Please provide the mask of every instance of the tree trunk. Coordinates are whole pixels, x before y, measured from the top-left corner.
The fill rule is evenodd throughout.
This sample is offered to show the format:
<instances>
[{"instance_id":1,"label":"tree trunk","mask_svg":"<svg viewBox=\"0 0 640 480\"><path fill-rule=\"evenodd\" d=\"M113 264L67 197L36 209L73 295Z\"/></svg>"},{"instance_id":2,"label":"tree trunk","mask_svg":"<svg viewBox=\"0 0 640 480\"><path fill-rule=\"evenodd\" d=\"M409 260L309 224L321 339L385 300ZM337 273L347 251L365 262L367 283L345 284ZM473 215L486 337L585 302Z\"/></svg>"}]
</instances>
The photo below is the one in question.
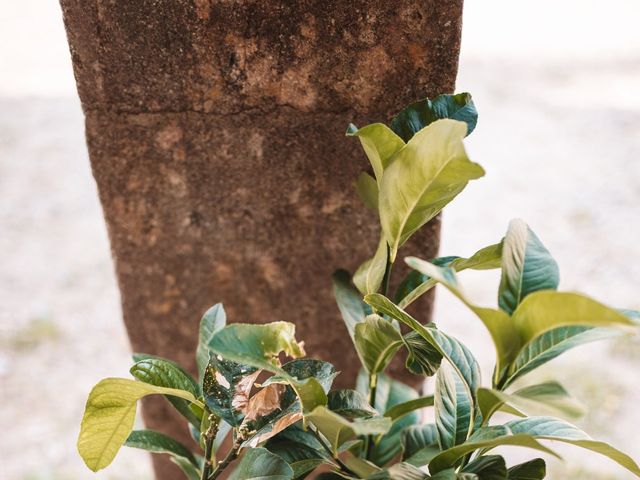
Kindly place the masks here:
<instances>
[{"instance_id":1,"label":"tree trunk","mask_svg":"<svg viewBox=\"0 0 640 480\"><path fill-rule=\"evenodd\" d=\"M284 320L295 322L310 355L335 362L342 372L338 382L344 386L355 377L358 361L332 299L330 275L338 267L352 270L374 252L379 234L374 216L361 206L352 186L357 174L369 165L356 140L343 137L347 124L387 121L394 112L413 100L454 90L461 29L462 0L354 0L346 3L327 0L162 0L108 1L61 0L80 98L86 117L86 133L92 166L108 227L122 300L124 319L134 350L168 357L192 368L199 316L213 303L224 302L230 321L261 322ZM438 219L411 243L411 252L430 258L438 252ZM175 433L177 426L165 424L169 409L152 402L142 410L148 427ZM154 458L159 479L179 478L178 474ZM421 320L429 319L432 298L421 304Z\"/></svg>"}]
</instances>

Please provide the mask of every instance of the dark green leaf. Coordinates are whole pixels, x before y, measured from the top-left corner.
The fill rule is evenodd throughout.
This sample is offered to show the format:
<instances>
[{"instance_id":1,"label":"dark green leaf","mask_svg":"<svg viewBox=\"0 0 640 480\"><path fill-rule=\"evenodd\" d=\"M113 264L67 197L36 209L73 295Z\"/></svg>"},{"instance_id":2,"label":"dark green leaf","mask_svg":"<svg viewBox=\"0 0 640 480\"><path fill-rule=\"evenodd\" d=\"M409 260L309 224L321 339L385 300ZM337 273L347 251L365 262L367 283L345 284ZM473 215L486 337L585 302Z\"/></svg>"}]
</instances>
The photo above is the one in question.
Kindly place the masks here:
<instances>
[{"instance_id":1,"label":"dark green leaf","mask_svg":"<svg viewBox=\"0 0 640 480\"><path fill-rule=\"evenodd\" d=\"M391 426L391 420L385 417L376 417L364 419L358 419L350 421L320 405L310 413L306 415L306 419L314 425L328 440L334 454L336 454L340 446L355 436L366 435L377 435L386 433Z\"/></svg>"},{"instance_id":2,"label":"dark green leaf","mask_svg":"<svg viewBox=\"0 0 640 480\"><path fill-rule=\"evenodd\" d=\"M434 401L439 443L441 449L445 450L465 442L472 430L474 416L472 412L474 407L474 401L468 388L466 389L463 381L456 372L447 365L439 369L436 378Z\"/></svg>"},{"instance_id":3,"label":"dark green leaf","mask_svg":"<svg viewBox=\"0 0 640 480\"><path fill-rule=\"evenodd\" d=\"M404 344L408 351L406 363L406 368L412 373L417 375L432 376L437 372L442 360L442 356L438 350L432 346L430 342L426 341L418 332L412 331L404 336Z\"/></svg>"},{"instance_id":4,"label":"dark green leaf","mask_svg":"<svg viewBox=\"0 0 640 480\"><path fill-rule=\"evenodd\" d=\"M142 449L154 453L159 453L175 455L183 458L189 461L197 468L198 464L192 452L188 450L185 446L172 438L159 432L148 430L135 430L130 433L124 445L133 448Z\"/></svg>"},{"instance_id":5,"label":"dark green leaf","mask_svg":"<svg viewBox=\"0 0 640 480\"><path fill-rule=\"evenodd\" d=\"M387 469L367 477L367 480L425 480L430 478L427 474L418 468L408 463L401 462L393 465Z\"/></svg>"},{"instance_id":6,"label":"dark green leaf","mask_svg":"<svg viewBox=\"0 0 640 480\"><path fill-rule=\"evenodd\" d=\"M355 331L355 327L358 323L363 322L365 318L371 311L370 307L362 301L362 296L353 284L349 273L344 270L337 270L333 275L333 293L345 324L350 335L353 341Z\"/></svg>"},{"instance_id":7,"label":"dark green leaf","mask_svg":"<svg viewBox=\"0 0 640 480\"><path fill-rule=\"evenodd\" d=\"M230 476L230 480L292 480L294 476L293 470L286 461L279 456L263 448L255 448L246 450L236 468Z\"/></svg>"},{"instance_id":8,"label":"dark green leaf","mask_svg":"<svg viewBox=\"0 0 640 480\"><path fill-rule=\"evenodd\" d=\"M265 446L268 450L284 459L291 467L294 473L293 478L295 479L303 477L320 465L324 463L329 463L325 456L319 451L308 446L308 445L288 440L283 441L270 442Z\"/></svg>"},{"instance_id":9,"label":"dark green leaf","mask_svg":"<svg viewBox=\"0 0 640 480\"><path fill-rule=\"evenodd\" d=\"M559 281L559 272L558 265L539 239L524 221L517 219L511 221L504 243L502 251L502 274L499 292L499 307L511 315L517 307L528 294L541 290L557 289Z\"/></svg>"},{"instance_id":10,"label":"dark green leaf","mask_svg":"<svg viewBox=\"0 0 640 480\"><path fill-rule=\"evenodd\" d=\"M438 448L438 434L436 424L426 424L424 425L413 425L408 427L402 431L401 440L403 451L403 459L408 459L424 448L430 446Z\"/></svg>"},{"instance_id":11,"label":"dark green leaf","mask_svg":"<svg viewBox=\"0 0 640 480\"><path fill-rule=\"evenodd\" d=\"M298 381L302 381L312 378L321 386L325 393L329 392L335 378L339 373L331 363L319 360L308 358L291 360L282 366L282 370L290 376ZM287 383L286 378L276 374L265 381L261 385L266 386L273 383Z\"/></svg>"},{"instance_id":12,"label":"dark green leaf","mask_svg":"<svg viewBox=\"0 0 640 480\"><path fill-rule=\"evenodd\" d=\"M195 380L185 371L173 362L161 358L153 357L140 360L131 367L130 372L136 379L152 385L168 388L178 389L188 391L197 397L199 394L199 389Z\"/></svg>"},{"instance_id":13,"label":"dark green leaf","mask_svg":"<svg viewBox=\"0 0 640 480\"><path fill-rule=\"evenodd\" d=\"M390 429L375 445L371 459L376 465L384 465L401 452L401 434L405 427L419 423L420 418L416 411L412 412L400 417L394 421ZM385 375L379 375L377 383L376 405L376 409L381 412L386 412L398 405L405 404L410 401L415 400L419 397L418 392L410 387Z\"/></svg>"},{"instance_id":14,"label":"dark green leaf","mask_svg":"<svg viewBox=\"0 0 640 480\"><path fill-rule=\"evenodd\" d=\"M481 383L479 365L467 347L452 337L448 336L441 332L432 324L425 326L421 324L407 313L395 305L387 298L378 294L374 294L365 296L365 301L378 311L387 315L410 327L417 332L454 366L458 374L464 381L472 398Z\"/></svg>"},{"instance_id":15,"label":"dark green leaf","mask_svg":"<svg viewBox=\"0 0 640 480\"><path fill-rule=\"evenodd\" d=\"M244 409L247 404L252 387L260 372L257 368L212 356L210 364L205 373L203 383L203 394L207 407L215 414L234 427L241 425L244 418Z\"/></svg>"},{"instance_id":16,"label":"dark green leaf","mask_svg":"<svg viewBox=\"0 0 640 480\"><path fill-rule=\"evenodd\" d=\"M130 373L137 379L146 383L157 386L167 388L172 388L187 391L191 393L197 398L200 394L200 389L195 380L184 370L175 363L165 359L148 355L138 355L134 357L140 359L130 368ZM171 396L164 397L193 425L197 427L200 425L201 418L191 406L190 402L183 399Z\"/></svg>"},{"instance_id":17,"label":"dark green leaf","mask_svg":"<svg viewBox=\"0 0 640 480\"><path fill-rule=\"evenodd\" d=\"M507 475L508 480L543 480L546 474L546 465L544 460L540 458L536 458L536 459L508 468Z\"/></svg>"},{"instance_id":18,"label":"dark green leaf","mask_svg":"<svg viewBox=\"0 0 640 480\"><path fill-rule=\"evenodd\" d=\"M391 129L407 143L416 133L435 121L441 119L448 118L465 122L467 124L466 135L468 135L475 129L478 115L471 94L465 92L456 95L444 94L437 97L432 101L427 98L414 103L406 107L391 120Z\"/></svg>"},{"instance_id":19,"label":"dark green leaf","mask_svg":"<svg viewBox=\"0 0 640 480\"><path fill-rule=\"evenodd\" d=\"M621 335L622 332L611 329L580 326L566 326L553 329L538 336L523 346L512 363L500 387L505 388L517 379L572 348L588 343Z\"/></svg>"},{"instance_id":20,"label":"dark green leaf","mask_svg":"<svg viewBox=\"0 0 640 480\"><path fill-rule=\"evenodd\" d=\"M332 411L348 419L362 418L366 418L378 415L378 412L370 406L365 396L359 392L352 390L344 389L346 390L336 390L329 392L327 407Z\"/></svg>"},{"instance_id":21,"label":"dark green leaf","mask_svg":"<svg viewBox=\"0 0 640 480\"><path fill-rule=\"evenodd\" d=\"M403 344L402 335L391 322L375 314L366 317L365 321L356 325L355 330L355 344L357 352L362 364L369 373L376 374L384 371L399 349Z\"/></svg>"},{"instance_id":22,"label":"dark green leaf","mask_svg":"<svg viewBox=\"0 0 640 480\"><path fill-rule=\"evenodd\" d=\"M504 458L498 455L490 455L488 456L480 456L471 462L463 468L463 472L476 474L479 480L507 480L507 470Z\"/></svg>"},{"instance_id":23,"label":"dark green leaf","mask_svg":"<svg viewBox=\"0 0 640 480\"><path fill-rule=\"evenodd\" d=\"M533 436L526 434L513 434L508 427L502 426L480 427L464 444L453 447L435 456L429 463L429 470L433 473L453 467L459 459L470 453L482 449L489 450L497 446L510 445L532 448L552 455L557 456L553 451L538 442Z\"/></svg>"},{"instance_id":24,"label":"dark green leaf","mask_svg":"<svg viewBox=\"0 0 640 480\"><path fill-rule=\"evenodd\" d=\"M497 358L496 363L496 372L502 372L508 365L510 361L516 354L521 342L519 333L508 315L501 310L479 307L473 304L466 298L458 281L455 269L451 267L439 267L415 257L409 257L404 260L412 268L430 276L434 281L442 284L457 297L470 309L474 312L483 323L491 335L496 351Z\"/></svg>"},{"instance_id":25,"label":"dark green leaf","mask_svg":"<svg viewBox=\"0 0 640 480\"><path fill-rule=\"evenodd\" d=\"M209 362L209 350L208 345L213 335L226 325L226 314L222 304L218 303L207 310L200 321L199 332L199 339L196 354L196 360L199 374L200 384L203 380L205 371Z\"/></svg>"},{"instance_id":26,"label":"dark green leaf","mask_svg":"<svg viewBox=\"0 0 640 480\"><path fill-rule=\"evenodd\" d=\"M576 427L568 423L558 419L550 417L531 417L523 419L515 420L504 424L515 434L526 434L542 440L552 440L577 446L600 454L606 456L636 475L640 478L640 468L632 458L616 449L606 443L592 440L588 435Z\"/></svg>"},{"instance_id":27,"label":"dark green leaf","mask_svg":"<svg viewBox=\"0 0 640 480\"><path fill-rule=\"evenodd\" d=\"M398 404L388 409L384 414L386 416L394 420L398 419L417 410L434 405L434 399L433 395L421 397Z\"/></svg>"}]
</instances>

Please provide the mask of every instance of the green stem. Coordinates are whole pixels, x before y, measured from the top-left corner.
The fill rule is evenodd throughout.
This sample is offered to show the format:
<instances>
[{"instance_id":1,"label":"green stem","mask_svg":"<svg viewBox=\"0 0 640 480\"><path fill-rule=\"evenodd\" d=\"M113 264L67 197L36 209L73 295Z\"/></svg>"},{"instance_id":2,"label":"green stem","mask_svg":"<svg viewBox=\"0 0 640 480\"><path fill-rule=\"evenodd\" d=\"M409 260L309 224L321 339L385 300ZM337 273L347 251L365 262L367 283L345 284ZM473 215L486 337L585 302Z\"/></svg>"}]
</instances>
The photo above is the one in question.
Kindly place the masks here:
<instances>
[{"instance_id":1,"label":"green stem","mask_svg":"<svg viewBox=\"0 0 640 480\"><path fill-rule=\"evenodd\" d=\"M387 244L387 261L383 278L382 285L382 291L384 296L388 296L388 293L390 282L392 266L393 265L390 259L390 250Z\"/></svg>"},{"instance_id":2,"label":"green stem","mask_svg":"<svg viewBox=\"0 0 640 480\"><path fill-rule=\"evenodd\" d=\"M208 480L212 468L213 444L218 432L220 418L212 414L209 417L209 426L204 434L205 440L205 460L201 476L201 480Z\"/></svg>"},{"instance_id":3,"label":"green stem","mask_svg":"<svg viewBox=\"0 0 640 480\"><path fill-rule=\"evenodd\" d=\"M369 396L368 400L371 407L375 409L377 389L377 374L369 374ZM367 436L365 439L365 451L366 459L370 459L373 453L374 444L374 440L373 436Z\"/></svg>"},{"instance_id":4,"label":"green stem","mask_svg":"<svg viewBox=\"0 0 640 480\"><path fill-rule=\"evenodd\" d=\"M237 441L229 451L223 460L218 463L214 471L206 478L209 480L215 480L230 463L237 458L240 448L241 442Z\"/></svg>"}]
</instances>

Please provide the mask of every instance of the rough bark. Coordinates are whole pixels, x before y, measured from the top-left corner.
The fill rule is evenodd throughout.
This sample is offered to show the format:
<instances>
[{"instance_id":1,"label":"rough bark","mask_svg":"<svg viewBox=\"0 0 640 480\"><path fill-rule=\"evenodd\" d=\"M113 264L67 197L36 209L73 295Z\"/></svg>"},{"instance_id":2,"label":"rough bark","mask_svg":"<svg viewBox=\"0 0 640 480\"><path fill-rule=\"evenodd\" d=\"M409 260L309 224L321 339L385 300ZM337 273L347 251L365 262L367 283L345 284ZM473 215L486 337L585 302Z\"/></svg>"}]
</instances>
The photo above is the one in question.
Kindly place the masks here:
<instances>
[{"instance_id":1,"label":"rough bark","mask_svg":"<svg viewBox=\"0 0 640 480\"><path fill-rule=\"evenodd\" d=\"M352 270L374 252L378 234L375 218L360 205L351 184L367 162L356 140L344 138L345 125L384 121L409 101L454 90L461 29L462 0L356 0L344 3L326 0L161 0L111 1L61 0L80 98L84 109L90 158L108 228L121 293L124 319L134 349L174 359L192 367L197 325L202 312L213 303L223 301L231 321L264 322L281 319L295 322L310 354L337 362L343 386L355 376L357 361L331 296L330 275L339 266ZM429 258L437 253L439 221L435 221L411 243L412 252ZM175 432L175 426L161 425L169 410L156 404L143 409L148 427ZM157 478L179 478L175 471L161 467ZM432 298L420 305L423 320L430 315Z\"/></svg>"}]
</instances>

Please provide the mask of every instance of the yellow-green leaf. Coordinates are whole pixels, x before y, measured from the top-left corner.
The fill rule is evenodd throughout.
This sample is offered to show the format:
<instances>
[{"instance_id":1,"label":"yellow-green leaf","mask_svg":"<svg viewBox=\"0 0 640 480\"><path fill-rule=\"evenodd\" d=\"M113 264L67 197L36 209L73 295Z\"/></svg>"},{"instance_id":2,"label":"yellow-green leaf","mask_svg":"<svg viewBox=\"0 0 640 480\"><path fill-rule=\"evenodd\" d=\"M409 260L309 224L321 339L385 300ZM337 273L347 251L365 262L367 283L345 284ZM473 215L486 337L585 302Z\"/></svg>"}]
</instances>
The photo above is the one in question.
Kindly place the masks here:
<instances>
[{"instance_id":1,"label":"yellow-green leaf","mask_svg":"<svg viewBox=\"0 0 640 480\"><path fill-rule=\"evenodd\" d=\"M398 249L413 233L439 213L441 209L460 193L470 180L484 176L484 170L478 165L468 159L462 141L467 131L466 123L445 119L433 123L419 132L399 151L394 155L393 160L385 170L380 184L379 203L381 225L390 248L390 258L394 260Z\"/></svg>"},{"instance_id":2,"label":"yellow-green leaf","mask_svg":"<svg viewBox=\"0 0 640 480\"><path fill-rule=\"evenodd\" d=\"M382 283L387 265L388 249L386 241L383 236L380 240L374 256L363 263L354 274L353 281L360 292L364 295L371 293L376 293L379 289Z\"/></svg>"},{"instance_id":3,"label":"yellow-green leaf","mask_svg":"<svg viewBox=\"0 0 640 480\"><path fill-rule=\"evenodd\" d=\"M380 184L384 170L388 165L392 158L406 143L388 127L381 123L374 123L358 129L352 123L347 130L347 136L353 136L359 138L363 148L373 168L378 185Z\"/></svg>"},{"instance_id":4,"label":"yellow-green leaf","mask_svg":"<svg viewBox=\"0 0 640 480\"><path fill-rule=\"evenodd\" d=\"M86 465L94 472L104 468L112 462L121 447L127 439L132 430L135 418L137 401L146 395L155 394L172 395L204 407L191 393L181 390L160 387L132 380L119 378L107 378L98 383L92 390L88 398L77 444L78 450Z\"/></svg>"},{"instance_id":5,"label":"yellow-green leaf","mask_svg":"<svg viewBox=\"0 0 640 480\"><path fill-rule=\"evenodd\" d=\"M514 313L512 319L522 338L522 345L550 330L560 327L574 325L597 327L613 326L626 327L632 327L636 324L628 317L619 311L581 294L566 292L546 291L533 292L523 300Z\"/></svg>"}]
</instances>

